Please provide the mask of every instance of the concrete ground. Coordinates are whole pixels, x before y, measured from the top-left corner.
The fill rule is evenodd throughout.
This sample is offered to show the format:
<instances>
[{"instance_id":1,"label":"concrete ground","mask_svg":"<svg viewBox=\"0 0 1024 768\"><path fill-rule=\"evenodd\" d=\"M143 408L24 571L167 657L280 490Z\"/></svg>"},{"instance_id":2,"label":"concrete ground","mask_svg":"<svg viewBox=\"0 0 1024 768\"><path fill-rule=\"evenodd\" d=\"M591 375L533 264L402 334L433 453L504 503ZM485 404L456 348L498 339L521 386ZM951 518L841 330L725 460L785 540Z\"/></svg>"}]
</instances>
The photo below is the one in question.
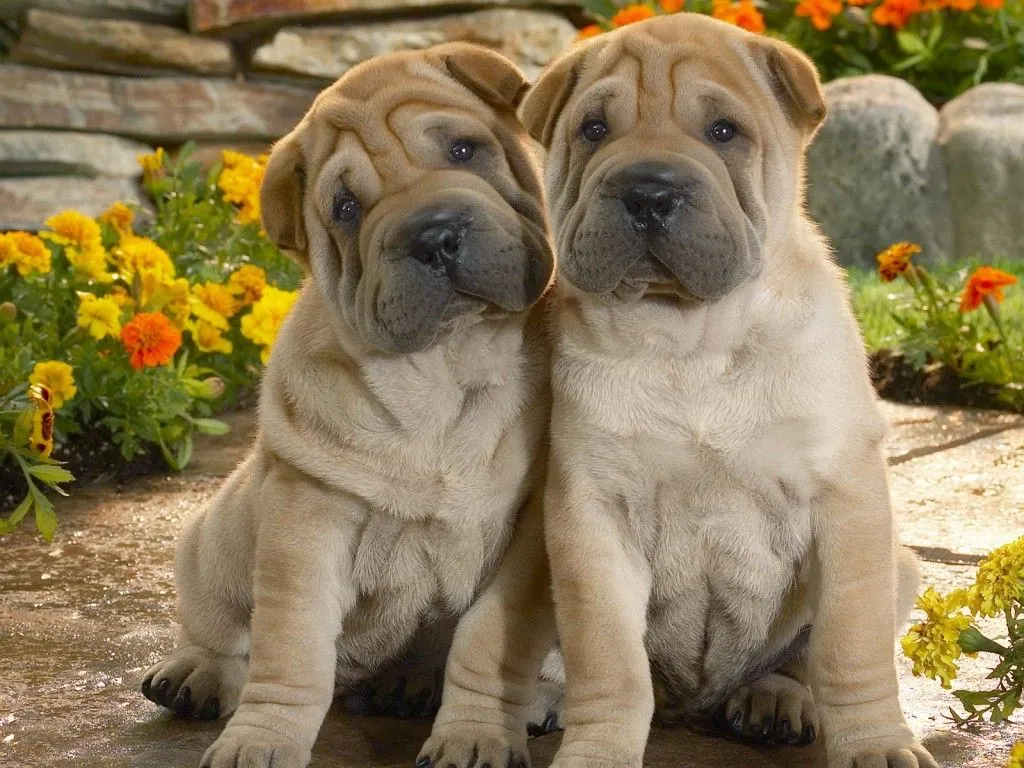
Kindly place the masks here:
<instances>
[{"instance_id":1,"label":"concrete ground","mask_svg":"<svg viewBox=\"0 0 1024 768\"><path fill-rule=\"evenodd\" d=\"M27 529L0 539L0 767L41 768L52 766L195 766L224 723L192 723L174 720L136 693L143 671L172 646L174 611L172 564L175 537L184 519L207 503L220 480L242 456L251 437L252 415L238 414L230 436L202 444L186 474L144 480L125 488L80 488L60 504L61 527L52 546L44 544ZM903 540L922 555L926 581L944 589L970 582L979 555L1024 533L1024 418L1004 414L886 405L893 427L888 444L892 490ZM1024 738L1024 714L1002 727L958 731L942 716L956 700L932 681L912 678L906 660L900 658L903 703L910 723L945 768L999 768L1006 763L1011 742ZM333 710L328 716L314 753L313 766L410 767L429 729L426 723L350 717ZM820 750L787 748L755 749L677 729L654 729L645 763L652 767L760 768L825 766ZM558 733L531 741L535 766L546 767L558 745ZM964 660L961 684L979 683L985 673L981 663Z\"/></svg>"}]
</instances>

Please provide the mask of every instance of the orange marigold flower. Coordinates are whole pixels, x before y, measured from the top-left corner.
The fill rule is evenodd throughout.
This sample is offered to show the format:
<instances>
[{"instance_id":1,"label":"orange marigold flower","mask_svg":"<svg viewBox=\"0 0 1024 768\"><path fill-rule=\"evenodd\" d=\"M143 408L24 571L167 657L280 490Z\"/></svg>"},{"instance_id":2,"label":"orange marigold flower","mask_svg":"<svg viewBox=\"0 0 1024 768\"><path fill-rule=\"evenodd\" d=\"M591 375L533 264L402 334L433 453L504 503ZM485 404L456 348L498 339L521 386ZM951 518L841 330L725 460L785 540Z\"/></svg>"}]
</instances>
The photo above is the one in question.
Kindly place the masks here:
<instances>
[{"instance_id":1,"label":"orange marigold flower","mask_svg":"<svg viewBox=\"0 0 1024 768\"><path fill-rule=\"evenodd\" d=\"M660 0L660 4L663 11L668 14L680 12L683 8L685 4L685 0Z\"/></svg>"},{"instance_id":2,"label":"orange marigold flower","mask_svg":"<svg viewBox=\"0 0 1024 768\"><path fill-rule=\"evenodd\" d=\"M752 32L759 34L765 32L765 24L764 17L751 0L739 0L735 2L728 0L713 0L712 16L723 21L730 23Z\"/></svg>"},{"instance_id":3,"label":"orange marigold flower","mask_svg":"<svg viewBox=\"0 0 1024 768\"><path fill-rule=\"evenodd\" d=\"M620 10L612 17L611 22L612 26L617 28L654 17L656 15L653 9L649 5L643 4L634 4L625 7Z\"/></svg>"},{"instance_id":4,"label":"orange marigold flower","mask_svg":"<svg viewBox=\"0 0 1024 768\"><path fill-rule=\"evenodd\" d=\"M919 245L907 242L899 242L888 247L877 255L878 268L881 278L884 282L890 282L894 280L910 268L911 257L922 250Z\"/></svg>"},{"instance_id":5,"label":"orange marigold flower","mask_svg":"<svg viewBox=\"0 0 1024 768\"><path fill-rule=\"evenodd\" d=\"M576 36L576 40L580 41L601 35L603 30L598 24L590 24L579 30Z\"/></svg>"},{"instance_id":6,"label":"orange marigold flower","mask_svg":"<svg viewBox=\"0 0 1024 768\"><path fill-rule=\"evenodd\" d=\"M941 0L938 7L944 7L963 12L968 12L972 10L976 7L978 0Z\"/></svg>"},{"instance_id":7,"label":"orange marigold flower","mask_svg":"<svg viewBox=\"0 0 1024 768\"><path fill-rule=\"evenodd\" d=\"M130 356L130 363L133 369L140 370L145 367L152 367L165 364L171 360L181 344L181 335L166 316L158 313L138 313L122 328L121 335L122 344Z\"/></svg>"},{"instance_id":8,"label":"orange marigold flower","mask_svg":"<svg viewBox=\"0 0 1024 768\"><path fill-rule=\"evenodd\" d=\"M874 22L881 26L890 26L896 29L904 27L913 15L923 12L922 0L883 0L883 2L873 10L871 17Z\"/></svg>"},{"instance_id":9,"label":"orange marigold flower","mask_svg":"<svg viewBox=\"0 0 1024 768\"><path fill-rule=\"evenodd\" d=\"M846 0L846 3L848 6L859 7L870 5L874 0Z\"/></svg>"},{"instance_id":10,"label":"orange marigold flower","mask_svg":"<svg viewBox=\"0 0 1024 768\"><path fill-rule=\"evenodd\" d=\"M1018 283L1017 277L998 269L987 266L981 266L969 278L961 295L960 308L963 313L977 309L983 302L986 296L990 296L997 302L1001 302L1004 297L1002 288Z\"/></svg>"},{"instance_id":11,"label":"orange marigold flower","mask_svg":"<svg viewBox=\"0 0 1024 768\"><path fill-rule=\"evenodd\" d=\"M1004 4L1004 0L979 0L981 6L988 10L998 10L1002 8Z\"/></svg>"},{"instance_id":12,"label":"orange marigold flower","mask_svg":"<svg viewBox=\"0 0 1024 768\"><path fill-rule=\"evenodd\" d=\"M794 12L796 16L809 18L813 26L820 31L828 30L831 26L833 17L841 13L843 8L842 0L800 0L796 7Z\"/></svg>"}]
</instances>

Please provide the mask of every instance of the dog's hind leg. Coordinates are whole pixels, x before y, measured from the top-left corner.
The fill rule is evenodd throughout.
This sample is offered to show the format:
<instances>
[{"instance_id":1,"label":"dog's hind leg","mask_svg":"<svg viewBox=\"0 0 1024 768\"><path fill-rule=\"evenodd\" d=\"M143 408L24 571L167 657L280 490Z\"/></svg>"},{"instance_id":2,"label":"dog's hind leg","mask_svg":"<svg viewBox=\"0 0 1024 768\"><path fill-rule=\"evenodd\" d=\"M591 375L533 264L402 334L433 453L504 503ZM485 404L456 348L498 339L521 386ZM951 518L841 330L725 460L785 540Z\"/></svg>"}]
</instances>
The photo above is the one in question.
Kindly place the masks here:
<instances>
[{"instance_id":1,"label":"dog's hind leg","mask_svg":"<svg viewBox=\"0 0 1024 768\"><path fill-rule=\"evenodd\" d=\"M244 508L250 459L229 479L208 510L189 523L179 540L175 571L181 627L175 649L164 659L146 670L140 690L150 700L182 716L200 719L215 719L229 714L236 708L246 675L250 647L251 571L253 537L249 515Z\"/></svg>"}]
</instances>

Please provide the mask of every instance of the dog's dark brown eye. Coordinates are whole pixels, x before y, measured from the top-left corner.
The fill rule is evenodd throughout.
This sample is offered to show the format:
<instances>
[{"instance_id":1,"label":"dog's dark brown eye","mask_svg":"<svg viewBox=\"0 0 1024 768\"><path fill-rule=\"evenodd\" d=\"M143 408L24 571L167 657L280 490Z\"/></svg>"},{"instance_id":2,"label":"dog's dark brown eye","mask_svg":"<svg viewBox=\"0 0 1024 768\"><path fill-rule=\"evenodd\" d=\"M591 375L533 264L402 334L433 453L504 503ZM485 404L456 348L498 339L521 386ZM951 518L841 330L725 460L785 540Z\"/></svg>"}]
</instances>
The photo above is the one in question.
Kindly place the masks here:
<instances>
[{"instance_id":1,"label":"dog's dark brown eye","mask_svg":"<svg viewBox=\"0 0 1024 768\"><path fill-rule=\"evenodd\" d=\"M449 152L450 159L455 163L464 163L469 161L474 157L476 148L475 144L471 141L465 139L461 139L452 143Z\"/></svg>"},{"instance_id":2,"label":"dog's dark brown eye","mask_svg":"<svg viewBox=\"0 0 1024 768\"><path fill-rule=\"evenodd\" d=\"M349 193L345 191L341 191L336 195L333 206L332 213L334 219L337 223L344 224L350 224L356 221L359 217L361 210L359 202Z\"/></svg>"},{"instance_id":3,"label":"dog's dark brown eye","mask_svg":"<svg viewBox=\"0 0 1024 768\"><path fill-rule=\"evenodd\" d=\"M591 120L583 124L581 131L587 141L596 144L603 140L607 135L609 131L607 124L602 120Z\"/></svg>"},{"instance_id":4,"label":"dog's dark brown eye","mask_svg":"<svg viewBox=\"0 0 1024 768\"><path fill-rule=\"evenodd\" d=\"M735 137L737 130L735 124L728 120L721 119L714 122L708 130L709 136L715 141L721 143L726 143L730 141Z\"/></svg>"}]
</instances>

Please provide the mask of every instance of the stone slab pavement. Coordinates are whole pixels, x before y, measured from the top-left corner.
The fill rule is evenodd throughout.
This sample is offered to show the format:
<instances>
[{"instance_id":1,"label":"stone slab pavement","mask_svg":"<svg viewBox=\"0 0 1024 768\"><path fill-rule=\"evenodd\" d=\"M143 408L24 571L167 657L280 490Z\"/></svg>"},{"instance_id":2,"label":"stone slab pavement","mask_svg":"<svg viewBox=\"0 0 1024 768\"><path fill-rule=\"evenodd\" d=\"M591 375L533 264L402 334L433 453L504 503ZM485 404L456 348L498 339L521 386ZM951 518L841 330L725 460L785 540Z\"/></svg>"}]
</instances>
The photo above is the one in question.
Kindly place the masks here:
<instances>
[{"instance_id":1,"label":"stone slab pavement","mask_svg":"<svg viewBox=\"0 0 1024 768\"><path fill-rule=\"evenodd\" d=\"M251 412L232 415L232 434L200 444L190 470L174 476L146 478L123 488L82 487L60 504L61 526L52 545L45 545L27 529L0 539L0 767L43 768L54 766L163 768L195 766L224 723L189 723L169 717L136 693L143 671L173 645L174 597L172 566L175 537L185 519L209 501L220 480L242 457L254 431ZM969 583L979 555L1024 533L1024 418L1005 414L884 404L893 428L887 445L891 486L902 539L923 557L925 580L943 589ZM959 731L942 717L954 700L933 681L911 678L907 660L899 658L902 698L910 723L945 768L1002 768L1013 740L1024 739L1024 715L1001 727ZM332 709L318 740L312 765L357 768L409 768L428 731L427 723L351 717ZM819 749L771 748L757 749L676 729L654 729L645 762L650 768L824 768L824 758ZM553 734L530 742L535 766L547 767L561 737ZM964 662L961 683L981 682L984 672L981 662Z\"/></svg>"}]
</instances>

